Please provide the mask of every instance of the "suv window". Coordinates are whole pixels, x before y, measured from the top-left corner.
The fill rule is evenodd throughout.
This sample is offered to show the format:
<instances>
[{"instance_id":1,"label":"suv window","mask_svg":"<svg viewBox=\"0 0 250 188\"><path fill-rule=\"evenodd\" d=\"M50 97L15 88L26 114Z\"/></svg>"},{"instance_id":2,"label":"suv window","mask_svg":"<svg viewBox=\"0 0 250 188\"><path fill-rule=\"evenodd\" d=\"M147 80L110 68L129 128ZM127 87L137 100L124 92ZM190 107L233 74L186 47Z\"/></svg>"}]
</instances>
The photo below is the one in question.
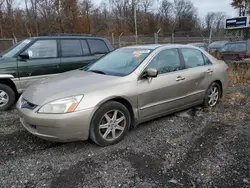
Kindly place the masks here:
<instances>
[{"instance_id":1,"label":"suv window","mask_svg":"<svg viewBox=\"0 0 250 188\"><path fill-rule=\"evenodd\" d=\"M201 51L194 49L184 48L186 49L181 49L184 59L186 67L187 68L192 68L202 66L206 65L205 64L204 60L203 55L201 52Z\"/></svg>"},{"instance_id":2,"label":"suv window","mask_svg":"<svg viewBox=\"0 0 250 188\"><path fill-rule=\"evenodd\" d=\"M109 52L109 51L105 43L104 42L104 41L96 39L88 39L88 43L90 47L91 53L94 54L105 54Z\"/></svg>"},{"instance_id":3,"label":"suv window","mask_svg":"<svg viewBox=\"0 0 250 188\"><path fill-rule=\"evenodd\" d=\"M149 64L147 68L154 68L158 70L159 74L163 74L165 73L177 71L181 69L181 62L178 51L177 49L167 49L169 50L164 50L158 53Z\"/></svg>"},{"instance_id":4,"label":"suv window","mask_svg":"<svg viewBox=\"0 0 250 188\"><path fill-rule=\"evenodd\" d=\"M221 49L221 52L243 52L247 51L247 43L229 43L225 44Z\"/></svg>"},{"instance_id":5,"label":"suv window","mask_svg":"<svg viewBox=\"0 0 250 188\"><path fill-rule=\"evenodd\" d=\"M85 55L90 55L89 47L86 41L87 40L81 40L81 44L84 56Z\"/></svg>"},{"instance_id":6,"label":"suv window","mask_svg":"<svg viewBox=\"0 0 250 188\"><path fill-rule=\"evenodd\" d=\"M61 40L61 45L62 57L68 57L81 56L83 55L83 51L82 50L80 40L71 40L67 39L65 40Z\"/></svg>"},{"instance_id":7,"label":"suv window","mask_svg":"<svg viewBox=\"0 0 250 188\"><path fill-rule=\"evenodd\" d=\"M38 40L28 48L25 52L29 54L29 58L31 59L38 58L52 58L57 57L57 41L55 40Z\"/></svg>"}]
</instances>

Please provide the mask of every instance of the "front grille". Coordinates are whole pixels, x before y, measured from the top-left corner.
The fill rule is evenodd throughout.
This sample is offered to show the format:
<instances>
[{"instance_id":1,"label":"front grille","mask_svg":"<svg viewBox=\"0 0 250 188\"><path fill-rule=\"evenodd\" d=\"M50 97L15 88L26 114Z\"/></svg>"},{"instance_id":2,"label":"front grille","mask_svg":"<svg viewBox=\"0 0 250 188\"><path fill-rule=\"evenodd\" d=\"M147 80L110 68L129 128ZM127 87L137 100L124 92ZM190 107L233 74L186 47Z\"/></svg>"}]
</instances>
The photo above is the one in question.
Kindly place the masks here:
<instances>
[{"instance_id":1,"label":"front grille","mask_svg":"<svg viewBox=\"0 0 250 188\"><path fill-rule=\"evenodd\" d=\"M25 108L28 109L33 110L38 106L36 105L32 103L31 103L25 99L23 97L21 100L21 108Z\"/></svg>"}]
</instances>

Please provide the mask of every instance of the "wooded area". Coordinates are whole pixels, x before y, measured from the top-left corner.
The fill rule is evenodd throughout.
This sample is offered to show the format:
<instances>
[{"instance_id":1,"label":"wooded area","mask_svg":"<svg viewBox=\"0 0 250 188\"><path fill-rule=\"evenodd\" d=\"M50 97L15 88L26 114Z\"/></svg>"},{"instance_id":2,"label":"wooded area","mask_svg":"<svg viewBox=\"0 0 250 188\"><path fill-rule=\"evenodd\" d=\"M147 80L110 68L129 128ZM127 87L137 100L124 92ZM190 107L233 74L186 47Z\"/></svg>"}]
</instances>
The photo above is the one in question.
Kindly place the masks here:
<instances>
[{"instance_id":1,"label":"wooded area","mask_svg":"<svg viewBox=\"0 0 250 188\"><path fill-rule=\"evenodd\" d=\"M220 12L214 12L208 13L205 19L198 18L197 9L191 1L187 0L174 0L173 2L169 0L120 0L103 0L99 5L93 0L0 0L0 38L25 37L31 36L46 35L52 33L75 33L90 34L105 36L110 36L113 32L116 36L123 32L124 35L134 35L135 30L134 23L134 9L136 6L137 14L138 35L151 35L161 27L161 33L185 32L189 32L191 36L204 35L208 35L210 28L213 27L219 32L223 27L225 15Z\"/></svg>"}]
</instances>

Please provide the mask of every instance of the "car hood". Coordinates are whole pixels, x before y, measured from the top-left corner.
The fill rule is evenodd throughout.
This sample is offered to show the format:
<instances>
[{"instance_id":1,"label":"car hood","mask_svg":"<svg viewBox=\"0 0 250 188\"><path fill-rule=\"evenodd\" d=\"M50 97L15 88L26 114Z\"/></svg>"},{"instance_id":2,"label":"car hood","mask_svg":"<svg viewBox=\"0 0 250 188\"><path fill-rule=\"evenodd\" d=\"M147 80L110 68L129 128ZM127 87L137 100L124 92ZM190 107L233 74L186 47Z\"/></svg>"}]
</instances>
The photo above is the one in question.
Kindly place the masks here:
<instances>
[{"instance_id":1,"label":"car hood","mask_svg":"<svg viewBox=\"0 0 250 188\"><path fill-rule=\"evenodd\" d=\"M48 78L35 83L30 86L26 89L22 95L23 98L32 103L38 105L43 105L49 102L59 99L67 97L76 95L80 95L92 92L92 91L101 90L108 87L124 82L122 77L112 76L83 71L81 70L74 70L54 76Z\"/></svg>"}]
</instances>

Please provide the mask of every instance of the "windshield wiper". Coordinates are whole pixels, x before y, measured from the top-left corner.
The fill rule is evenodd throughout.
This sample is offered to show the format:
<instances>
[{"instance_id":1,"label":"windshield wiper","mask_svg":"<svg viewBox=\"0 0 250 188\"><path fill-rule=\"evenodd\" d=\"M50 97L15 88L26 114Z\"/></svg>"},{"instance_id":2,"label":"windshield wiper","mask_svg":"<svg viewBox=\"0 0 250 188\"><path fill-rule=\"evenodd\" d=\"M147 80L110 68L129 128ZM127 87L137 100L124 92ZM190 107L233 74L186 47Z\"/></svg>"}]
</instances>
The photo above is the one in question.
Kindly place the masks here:
<instances>
[{"instance_id":1,"label":"windshield wiper","mask_svg":"<svg viewBox=\"0 0 250 188\"><path fill-rule=\"evenodd\" d=\"M92 72L100 74L104 74L105 76L106 73L102 71L98 70L89 70L89 72Z\"/></svg>"}]
</instances>

